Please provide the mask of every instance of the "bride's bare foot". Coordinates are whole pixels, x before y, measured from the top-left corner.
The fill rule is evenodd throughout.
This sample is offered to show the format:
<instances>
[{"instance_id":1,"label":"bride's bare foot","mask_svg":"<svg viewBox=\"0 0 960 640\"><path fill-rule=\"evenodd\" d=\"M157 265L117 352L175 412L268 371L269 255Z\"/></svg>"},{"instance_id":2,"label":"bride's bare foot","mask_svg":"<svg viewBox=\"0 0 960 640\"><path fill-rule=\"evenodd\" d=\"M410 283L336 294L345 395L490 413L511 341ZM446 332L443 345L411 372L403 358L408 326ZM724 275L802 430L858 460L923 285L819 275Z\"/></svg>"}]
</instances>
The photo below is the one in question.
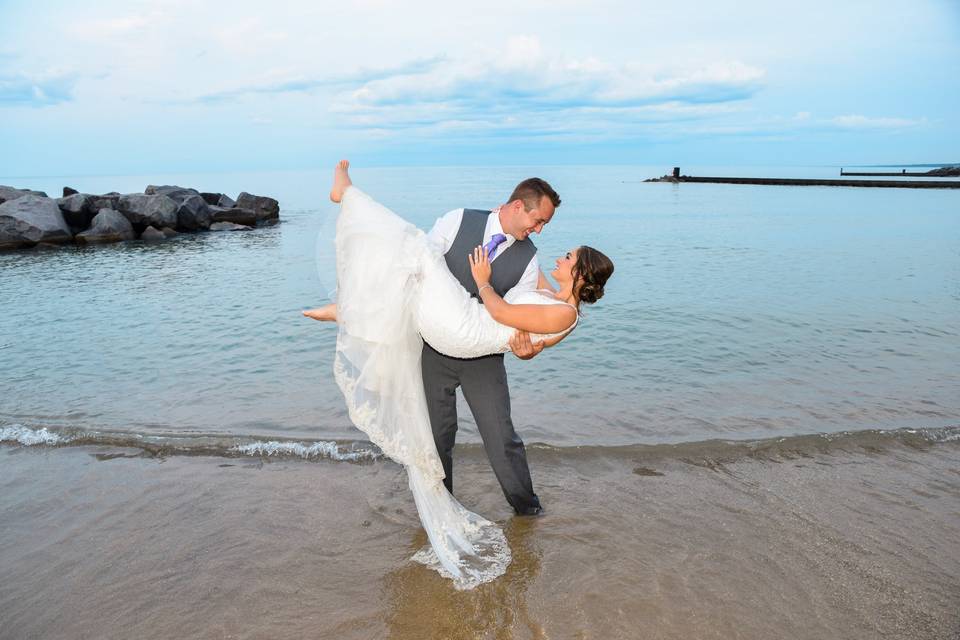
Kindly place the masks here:
<instances>
[{"instance_id":1,"label":"bride's bare foot","mask_svg":"<svg viewBox=\"0 0 960 640\"><path fill-rule=\"evenodd\" d=\"M335 167L333 185L330 194L330 199L337 204L341 201L345 189L353 183L348 175L349 161L345 160L340 160Z\"/></svg>"},{"instance_id":2,"label":"bride's bare foot","mask_svg":"<svg viewBox=\"0 0 960 640\"><path fill-rule=\"evenodd\" d=\"M336 304L332 303L320 308L302 311L302 314L306 317L321 321L329 321L336 322Z\"/></svg>"}]
</instances>

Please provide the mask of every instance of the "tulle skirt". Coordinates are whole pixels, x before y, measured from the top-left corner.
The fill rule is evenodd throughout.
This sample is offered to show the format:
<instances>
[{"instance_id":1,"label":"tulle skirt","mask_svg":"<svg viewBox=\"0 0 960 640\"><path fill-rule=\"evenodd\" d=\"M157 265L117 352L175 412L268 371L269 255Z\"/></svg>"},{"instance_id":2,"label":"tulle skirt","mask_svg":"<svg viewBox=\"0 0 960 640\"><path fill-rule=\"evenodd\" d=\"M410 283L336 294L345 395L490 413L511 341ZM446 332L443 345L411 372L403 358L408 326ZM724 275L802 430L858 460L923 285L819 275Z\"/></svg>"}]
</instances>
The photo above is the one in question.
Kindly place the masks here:
<instances>
[{"instance_id":1,"label":"tulle skirt","mask_svg":"<svg viewBox=\"0 0 960 640\"><path fill-rule=\"evenodd\" d=\"M467 589L501 576L510 562L510 550L500 527L463 507L442 485L444 474L430 426L421 376L421 309L427 307L424 290L429 289L431 316L478 307L443 265L443 259L430 246L424 233L351 185L343 195L336 233L338 335L334 371L336 380L344 395L351 419L385 454L405 467L413 497L431 545L413 557L451 579L457 589ZM492 348L504 342L502 335L480 337L469 348Z\"/></svg>"}]
</instances>

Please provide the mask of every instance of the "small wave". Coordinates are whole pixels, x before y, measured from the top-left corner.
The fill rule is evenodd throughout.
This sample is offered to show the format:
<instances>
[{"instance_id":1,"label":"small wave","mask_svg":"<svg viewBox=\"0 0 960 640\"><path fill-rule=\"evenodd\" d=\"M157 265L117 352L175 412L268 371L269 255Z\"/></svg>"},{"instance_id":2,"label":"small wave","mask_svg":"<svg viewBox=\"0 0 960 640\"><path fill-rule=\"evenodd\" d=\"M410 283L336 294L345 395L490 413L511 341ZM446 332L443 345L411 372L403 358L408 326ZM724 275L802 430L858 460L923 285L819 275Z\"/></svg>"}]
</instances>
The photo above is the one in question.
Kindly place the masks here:
<instances>
[{"instance_id":1,"label":"small wave","mask_svg":"<svg viewBox=\"0 0 960 640\"><path fill-rule=\"evenodd\" d=\"M942 434L939 441L943 442L947 442L960 441L960 429L956 429Z\"/></svg>"},{"instance_id":2,"label":"small wave","mask_svg":"<svg viewBox=\"0 0 960 640\"><path fill-rule=\"evenodd\" d=\"M709 466L747 458L779 460L820 454L864 452L880 452L894 446L921 447L960 442L960 425L930 428L872 429L826 433L799 434L758 439L727 440L721 439L651 444L556 446L545 443L528 443L527 450L546 458L557 456L565 459L590 457L627 458L634 460L675 459ZM116 431L96 431L49 425L28 426L17 423L0 423L0 443L24 446L94 446L136 449L146 456L188 455L231 458L242 457L283 458L311 461L330 460L340 462L361 463L383 459L383 453L369 441L288 440L264 437L187 433L143 433ZM485 454L481 443L464 443L457 446L457 451L466 456L481 456Z\"/></svg>"},{"instance_id":3,"label":"small wave","mask_svg":"<svg viewBox=\"0 0 960 640\"><path fill-rule=\"evenodd\" d=\"M0 425L0 443L18 444L22 446L103 446L140 449L145 455L163 456L170 455L197 455L227 457L248 456L355 462L377 459L383 455L371 444L358 442L340 443L333 441L314 441L310 442L257 439L214 435L176 434L157 435L127 432L85 431L47 427L29 427L19 424Z\"/></svg>"},{"instance_id":4,"label":"small wave","mask_svg":"<svg viewBox=\"0 0 960 640\"><path fill-rule=\"evenodd\" d=\"M881 453L894 447L923 448L960 441L960 426L952 425L943 427L921 428L873 429L819 433L798 434L757 439L717 439L674 443L625 445L613 447L596 445L567 448L538 443L528 445L528 449L540 449L546 456L555 455L566 457L628 457L634 459L673 459L709 467L745 459L776 461L823 454L848 453Z\"/></svg>"},{"instance_id":5,"label":"small wave","mask_svg":"<svg viewBox=\"0 0 960 640\"><path fill-rule=\"evenodd\" d=\"M31 429L17 424L0 427L0 442L15 442L24 446L45 445L57 445L70 443L71 437L51 431L46 427L38 429Z\"/></svg>"},{"instance_id":6,"label":"small wave","mask_svg":"<svg viewBox=\"0 0 960 640\"><path fill-rule=\"evenodd\" d=\"M342 461L355 461L375 459L379 455L371 450L348 451L342 451L336 442L330 441L320 441L307 445L299 442L257 441L234 446L231 451L250 456L287 456L307 459L318 458L324 458Z\"/></svg>"}]
</instances>

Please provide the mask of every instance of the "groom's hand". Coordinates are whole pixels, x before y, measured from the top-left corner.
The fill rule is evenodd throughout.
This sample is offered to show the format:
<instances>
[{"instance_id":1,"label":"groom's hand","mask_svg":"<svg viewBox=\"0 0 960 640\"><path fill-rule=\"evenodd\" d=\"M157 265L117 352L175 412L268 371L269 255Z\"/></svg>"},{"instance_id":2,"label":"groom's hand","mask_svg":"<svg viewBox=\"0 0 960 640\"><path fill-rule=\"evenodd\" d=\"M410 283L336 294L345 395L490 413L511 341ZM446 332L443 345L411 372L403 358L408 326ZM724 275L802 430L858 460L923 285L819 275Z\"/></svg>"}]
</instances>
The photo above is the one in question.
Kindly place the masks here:
<instances>
[{"instance_id":1,"label":"groom's hand","mask_svg":"<svg viewBox=\"0 0 960 640\"><path fill-rule=\"evenodd\" d=\"M517 330L509 341L512 353L521 360L529 360L541 352L545 348L544 342L532 343L529 332Z\"/></svg>"}]
</instances>

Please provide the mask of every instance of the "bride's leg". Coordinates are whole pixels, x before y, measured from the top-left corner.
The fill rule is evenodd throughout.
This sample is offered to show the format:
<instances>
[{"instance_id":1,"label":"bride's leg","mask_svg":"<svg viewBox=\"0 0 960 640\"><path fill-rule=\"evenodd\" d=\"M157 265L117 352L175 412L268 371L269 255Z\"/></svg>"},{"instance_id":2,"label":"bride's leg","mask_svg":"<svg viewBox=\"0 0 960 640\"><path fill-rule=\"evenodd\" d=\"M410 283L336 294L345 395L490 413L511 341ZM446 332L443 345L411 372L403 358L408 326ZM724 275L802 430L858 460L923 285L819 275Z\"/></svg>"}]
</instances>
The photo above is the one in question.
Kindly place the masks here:
<instances>
[{"instance_id":1,"label":"bride's leg","mask_svg":"<svg viewBox=\"0 0 960 640\"><path fill-rule=\"evenodd\" d=\"M321 321L328 321L337 322L337 317L336 313L337 307L336 303L332 303L320 308L302 311L302 314L306 317Z\"/></svg>"},{"instance_id":2,"label":"bride's leg","mask_svg":"<svg viewBox=\"0 0 960 640\"><path fill-rule=\"evenodd\" d=\"M345 160L341 160L335 167L333 184L330 193L330 199L336 203L340 203L345 189L353 183L348 175L349 161Z\"/></svg>"}]
</instances>

